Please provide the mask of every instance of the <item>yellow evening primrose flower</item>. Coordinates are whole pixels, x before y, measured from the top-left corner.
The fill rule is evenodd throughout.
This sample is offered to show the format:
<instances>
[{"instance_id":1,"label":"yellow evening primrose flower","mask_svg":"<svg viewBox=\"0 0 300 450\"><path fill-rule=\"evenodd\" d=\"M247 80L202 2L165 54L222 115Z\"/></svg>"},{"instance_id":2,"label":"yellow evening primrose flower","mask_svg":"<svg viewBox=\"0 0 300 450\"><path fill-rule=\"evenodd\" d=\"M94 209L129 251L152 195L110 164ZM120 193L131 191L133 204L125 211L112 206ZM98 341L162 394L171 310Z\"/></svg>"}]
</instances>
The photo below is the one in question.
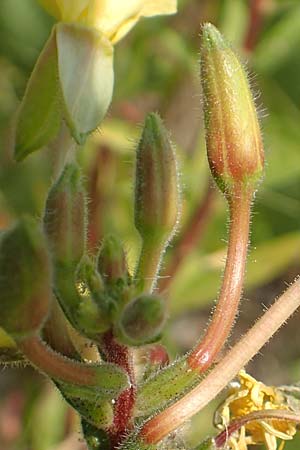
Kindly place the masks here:
<instances>
[{"instance_id":1,"label":"yellow evening primrose flower","mask_svg":"<svg viewBox=\"0 0 300 450\"><path fill-rule=\"evenodd\" d=\"M59 21L80 23L97 29L101 32L114 44L122 38L136 23L142 17L148 17L158 15L172 14L176 12L177 8L177 0L38 0L41 5L52 15Z\"/></svg>"},{"instance_id":2,"label":"yellow evening primrose flower","mask_svg":"<svg viewBox=\"0 0 300 450\"><path fill-rule=\"evenodd\" d=\"M247 415L256 411L269 410L290 410L282 393L274 387L267 386L258 381L243 370L239 372L237 383L233 383L228 393L228 397L218 409L215 415L215 423L218 428L223 430L234 420ZM226 449L235 450L247 450L249 445L264 444L268 450L277 450L277 438L282 440L279 450L283 450L284 441L292 439L296 431L295 423L275 419L269 420L259 420L247 423L241 427L239 431L233 434L228 440Z\"/></svg>"}]
</instances>

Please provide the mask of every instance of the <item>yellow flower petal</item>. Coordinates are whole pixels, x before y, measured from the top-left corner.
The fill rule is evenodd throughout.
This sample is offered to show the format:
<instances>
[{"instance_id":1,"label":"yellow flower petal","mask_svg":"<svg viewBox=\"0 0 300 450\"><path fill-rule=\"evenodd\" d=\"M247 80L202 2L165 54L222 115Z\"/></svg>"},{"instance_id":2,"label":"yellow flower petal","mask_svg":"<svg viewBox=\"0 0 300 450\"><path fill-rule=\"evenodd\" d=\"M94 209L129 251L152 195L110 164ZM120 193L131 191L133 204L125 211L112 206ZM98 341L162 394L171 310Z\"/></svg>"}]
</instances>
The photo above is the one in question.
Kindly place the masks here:
<instances>
[{"instance_id":1,"label":"yellow flower petal","mask_svg":"<svg viewBox=\"0 0 300 450\"><path fill-rule=\"evenodd\" d=\"M177 0L38 0L41 5L52 15L61 21L72 22L78 22L96 28L103 33L113 43L119 41L136 23L142 17L148 17L156 15L162 15L175 13L177 8Z\"/></svg>"}]
</instances>

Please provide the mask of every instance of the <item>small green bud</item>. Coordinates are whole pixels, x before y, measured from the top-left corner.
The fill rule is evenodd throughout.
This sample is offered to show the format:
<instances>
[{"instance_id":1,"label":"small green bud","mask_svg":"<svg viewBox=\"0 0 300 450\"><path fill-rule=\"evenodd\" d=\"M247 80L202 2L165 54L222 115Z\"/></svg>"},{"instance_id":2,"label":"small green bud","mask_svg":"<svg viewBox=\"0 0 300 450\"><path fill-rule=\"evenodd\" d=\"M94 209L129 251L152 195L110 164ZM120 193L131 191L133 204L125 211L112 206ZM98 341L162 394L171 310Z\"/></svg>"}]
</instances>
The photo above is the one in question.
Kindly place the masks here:
<instances>
[{"instance_id":1,"label":"small green bud","mask_svg":"<svg viewBox=\"0 0 300 450\"><path fill-rule=\"evenodd\" d=\"M81 171L77 164L73 163L67 165L59 179L50 191L46 204L44 219L44 225L50 248L54 261L64 266L71 268L75 268L80 261L85 251L86 241L86 220L87 212L86 195L82 184Z\"/></svg>"},{"instance_id":2,"label":"small green bud","mask_svg":"<svg viewBox=\"0 0 300 450\"><path fill-rule=\"evenodd\" d=\"M204 100L204 110L206 134L206 143L209 162L212 173L218 185L223 192L229 193L236 184L249 185L254 187L262 175L264 166L264 157L262 139L255 106L246 73L237 57L217 29L212 24L204 24L202 31L201 64L201 78Z\"/></svg>"},{"instance_id":3,"label":"small green bud","mask_svg":"<svg viewBox=\"0 0 300 450\"><path fill-rule=\"evenodd\" d=\"M4 330L17 339L34 333L40 330L47 318L52 295L51 286L51 271L46 243L44 236L38 224L32 218L24 218L13 228L7 231L1 235L0 248L0 290L1 294L0 305L1 310L0 321L0 325Z\"/></svg>"},{"instance_id":4,"label":"small green bud","mask_svg":"<svg viewBox=\"0 0 300 450\"><path fill-rule=\"evenodd\" d=\"M135 226L143 239L153 239L156 237L165 240L169 239L173 233L177 223L178 217L178 179L176 159L175 154L169 139L168 134L161 120L158 115L152 113L147 116L142 135L137 151L136 164L135 208Z\"/></svg>"},{"instance_id":5,"label":"small green bud","mask_svg":"<svg viewBox=\"0 0 300 450\"><path fill-rule=\"evenodd\" d=\"M160 297L152 295L142 295L126 305L121 314L116 329L117 334L120 340L129 345L142 345L156 341L160 336L166 321L166 312L165 303Z\"/></svg>"},{"instance_id":6,"label":"small green bud","mask_svg":"<svg viewBox=\"0 0 300 450\"><path fill-rule=\"evenodd\" d=\"M112 301L108 296L104 289L104 285L100 275L96 270L90 258L84 257L79 266L76 276L76 286L79 298L78 308L76 314L76 319L86 334L92 338L108 330L111 325L111 309L113 308Z\"/></svg>"},{"instance_id":7,"label":"small green bud","mask_svg":"<svg viewBox=\"0 0 300 450\"><path fill-rule=\"evenodd\" d=\"M118 237L113 235L111 235L104 238L103 242L98 255L97 263L98 271L102 276L105 284L110 285L114 285L123 280L126 284L129 276L128 271L126 257L122 244Z\"/></svg>"}]
</instances>

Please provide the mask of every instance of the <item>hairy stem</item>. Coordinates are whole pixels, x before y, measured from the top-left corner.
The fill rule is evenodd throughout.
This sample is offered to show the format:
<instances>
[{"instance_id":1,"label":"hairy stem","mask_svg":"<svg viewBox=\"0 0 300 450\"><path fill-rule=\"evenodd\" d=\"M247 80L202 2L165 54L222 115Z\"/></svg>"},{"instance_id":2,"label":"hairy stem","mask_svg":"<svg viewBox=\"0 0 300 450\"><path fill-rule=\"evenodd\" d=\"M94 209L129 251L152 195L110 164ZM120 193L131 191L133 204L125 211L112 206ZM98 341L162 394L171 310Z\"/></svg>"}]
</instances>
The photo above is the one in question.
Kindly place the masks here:
<instances>
[{"instance_id":1,"label":"hairy stem","mask_svg":"<svg viewBox=\"0 0 300 450\"><path fill-rule=\"evenodd\" d=\"M236 316L243 286L249 236L250 213L252 197L252 193L242 190L229 198L230 221L230 230L226 264L224 274L223 281L219 296L218 302L211 321L204 337L190 354L188 361L191 368L200 372L205 371L214 361L216 357L229 335Z\"/></svg>"},{"instance_id":2,"label":"hairy stem","mask_svg":"<svg viewBox=\"0 0 300 450\"><path fill-rule=\"evenodd\" d=\"M140 436L147 444L155 444L162 440L163 438L183 424L204 407L219 394L238 372L261 348L286 321L300 305L300 277L289 288L270 308L256 323L247 333L227 354L216 366L200 384L181 399L145 423L140 432Z\"/></svg>"},{"instance_id":3,"label":"hairy stem","mask_svg":"<svg viewBox=\"0 0 300 450\"><path fill-rule=\"evenodd\" d=\"M64 382L84 386L97 386L99 382L99 378L95 371L95 367L72 360L59 354L54 351L41 340L39 336L34 336L23 339L18 345L20 349L31 363L38 369L50 377Z\"/></svg>"},{"instance_id":4,"label":"hairy stem","mask_svg":"<svg viewBox=\"0 0 300 450\"><path fill-rule=\"evenodd\" d=\"M219 434L215 439L214 437L214 443L217 449L219 448L223 449L229 437L247 423L251 422L272 419L270 420L283 421L287 421L299 423L300 421L300 415L287 410L261 410L259 411L255 411L235 420L230 423L226 429Z\"/></svg>"},{"instance_id":5,"label":"hairy stem","mask_svg":"<svg viewBox=\"0 0 300 450\"><path fill-rule=\"evenodd\" d=\"M130 387L123 391L116 400L114 406L114 419L112 425L108 431L113 449L118 447L120 443L127 433L133 426L133 410L135 401L136 389L133 365L132 351L127 347L118 343L115 339L111 331L108 331L103 337L101 349L105 355L107 361L119 365L128 375L130 382Z\"/></svg>"},{"instance_id":6,"label":"hairy stem","mask_svg":"<svg viewBox=\"0 0 300 450\"><path fill-rule=\"evenodd\" d=\"M156 285L156 281L162 257L165 247L166 243L162 243L159 241L156 245L150 240L143 240L143 241L135 277L138 289L138 291L143 292L147 292L151 293Z\"/></svg>"}]
</instances>

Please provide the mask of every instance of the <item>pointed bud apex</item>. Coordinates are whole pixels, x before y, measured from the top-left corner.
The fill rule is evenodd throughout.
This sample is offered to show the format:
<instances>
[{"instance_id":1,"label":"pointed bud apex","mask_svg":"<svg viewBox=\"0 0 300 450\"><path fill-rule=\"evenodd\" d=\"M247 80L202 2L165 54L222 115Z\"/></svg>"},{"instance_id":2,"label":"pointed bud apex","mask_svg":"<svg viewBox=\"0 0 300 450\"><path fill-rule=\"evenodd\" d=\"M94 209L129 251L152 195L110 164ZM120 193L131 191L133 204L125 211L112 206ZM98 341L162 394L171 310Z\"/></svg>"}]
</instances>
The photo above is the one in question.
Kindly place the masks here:
<instances>
[{"instance_id":1,"label":"pointed bud apex","mask_svg":"<svg viewBox=\"0 0 300 450\"><path fill-rule=\"evenodd\" d=\"M118 237L111 235L104 238L102 245L99 252L97 265L99 273L102 275L105 284L110 285L116 284L119 280L123 280L126 284L129 275L127 267L126 256L121 242Z\"/></svg>"},{"instance_id":2,"label":"pointed bud apex","mask_svg":"<svg viewBox=\"0 0 300 450\"><path fill-rule=\"evenodd\" d=\"M149 114L146 119L141 139L138 146L136 161L135 211L135 226L143 239L151 239L168 240L173 233L178 219L178 177L175 153L169 140L168 134L157 114Z\"/></svg>"},{"instance_id":3,"label":"pointed bud apex","mask_svg":"<svg viewBox=\"0 0 300 450\"><path fill-rule=\"evenodd\" d=\"M204 100L204 108L206 135L206 144L211 171L217 183L223 192L230 192L236 183L255 187L256 182L262 177L264 162L264 157L262 139L254 102L245 71L237 57L217 29L212 24L204 24L202 31L201 68L201 78Z\"/></svg>"},{"instance_id":4,"label":"pointed bud apex","mask_svg":"<svg viewBox=\"0 0 300 450\"><path fill-rule=\"evenodd\" d=\"M38 331L42 326L47 317L52 294L51 285L51 271L45 239L38 224L30 218L26 218L19 222L13 229L9 230L1 235L0 248L0 290L1 294L0 305L1 312L0 317L0 326L11 335L16 338L20 338Z\"/></svg>"},{"instance_id":5,"label":"pointed bud apex","mask_svg":"<svg viewBox=\"0 0 300 450\"><path fill-rule=\"evenodd\" d=\"M151 295L143 295L133 300L127 304L121 314L118 325L117 333L120 339L125 343L131 345L143 345L157 340L160 336L166 321L166 310L164 301L160 297Z\"/></svg>"},{"instance_id":6,"label":"pointed bud apex","mask_svg":"<svg viewBox=\"0 0 300 450\"><path fill-rule=\"evenodd\" d=\"M50 191L46 204L44 223L45 230L48 238L54 261L65 266L76 268L85 251L86 237L86 196L82 184L80 168L74 163L66 166L60 178Z\"/></svg>"}]
</instances>

